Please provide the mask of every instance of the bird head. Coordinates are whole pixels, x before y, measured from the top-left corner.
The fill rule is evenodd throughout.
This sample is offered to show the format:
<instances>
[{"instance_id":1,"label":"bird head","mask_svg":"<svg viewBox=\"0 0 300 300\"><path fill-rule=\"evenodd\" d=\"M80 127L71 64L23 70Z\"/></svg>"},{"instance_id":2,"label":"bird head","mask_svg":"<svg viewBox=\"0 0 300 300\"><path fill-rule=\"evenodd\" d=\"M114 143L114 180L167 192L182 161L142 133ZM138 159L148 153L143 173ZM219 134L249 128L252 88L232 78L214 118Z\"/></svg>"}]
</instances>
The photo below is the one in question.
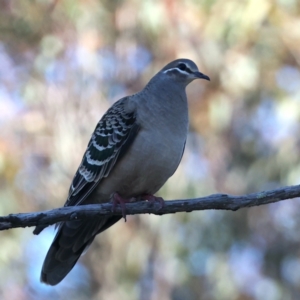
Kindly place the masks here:
<instances>
[{"instance_id":1,"label":"bird head","mask_svg":"<svg viewBox=\"0 0 300 300\"><path fill-rule=\"evenodd\" d=\"M159 73L165 77L166 77L170 78L178 83L182 83L186 86L187 85L191 82L196 79L201 79L210 80L210 78L206 75L200 72L199 72L198 68L194 62L188 59L178 59L171 62L164 67Z\"/></svg>"}]
</instances>

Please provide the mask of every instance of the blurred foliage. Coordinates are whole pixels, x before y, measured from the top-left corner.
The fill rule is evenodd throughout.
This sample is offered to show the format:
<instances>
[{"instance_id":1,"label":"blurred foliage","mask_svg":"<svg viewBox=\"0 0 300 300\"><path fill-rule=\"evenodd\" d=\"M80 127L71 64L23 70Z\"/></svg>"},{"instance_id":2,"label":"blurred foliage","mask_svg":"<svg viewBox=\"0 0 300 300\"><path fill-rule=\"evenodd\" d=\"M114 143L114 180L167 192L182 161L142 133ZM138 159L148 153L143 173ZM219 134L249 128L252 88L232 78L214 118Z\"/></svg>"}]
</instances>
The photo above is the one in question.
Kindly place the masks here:
<instances>
[{"instance_id":1,"label":"blurred foliage","mask_svg":"<svg viewBox=\"0 0 300 300\"><path fill-rule=\"evenodd\" d=\"M295 0L225 0L186 1L164 0L160 1L34 0L30 1L2 0L0 4L0 214L34 211L62 206L72 179L95 124L110 105L119 98L142 89L149 79L169 61L181 57L193 59L204 73L210 76L211 82L195 82L188 87L190 111L190 132L184 157L179 169L159 193L167 199L196 197L216 192L238 194L260 191L286 185L298 184L300 180L300 88L300 2ZM31 235L32 228L1 232L0 263L0 299L86 299L193 300L200 299L261 300L300 299L300 200L291 200L280 203L233 212L209 211L162 216L130 216L126 224L122 221L97 238L87 253L63 282L56 287L48 287L39 283L39 274L42 262L54 233L51 227L37 237Z\"/></svg>"}]
</instances>

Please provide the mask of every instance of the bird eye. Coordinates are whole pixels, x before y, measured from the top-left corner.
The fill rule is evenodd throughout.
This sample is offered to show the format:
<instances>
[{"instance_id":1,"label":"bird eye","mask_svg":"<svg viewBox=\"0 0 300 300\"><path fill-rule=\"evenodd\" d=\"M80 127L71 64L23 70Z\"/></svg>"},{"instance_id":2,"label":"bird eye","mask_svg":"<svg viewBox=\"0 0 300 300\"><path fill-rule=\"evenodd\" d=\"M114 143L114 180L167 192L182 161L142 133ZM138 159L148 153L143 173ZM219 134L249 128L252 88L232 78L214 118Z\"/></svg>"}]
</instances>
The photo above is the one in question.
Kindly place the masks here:
<instances>
[{"instance_id":1,"label":"bird eye","mask_svg":"<svg viewBox=\"0 0 300 300\"><path fill-rule=\"evenodd\" d=\"M186 71L186 65L184 63L180 63L178 66L179 69L184 71L185 69Z\"/></svg>"}]
</instances>

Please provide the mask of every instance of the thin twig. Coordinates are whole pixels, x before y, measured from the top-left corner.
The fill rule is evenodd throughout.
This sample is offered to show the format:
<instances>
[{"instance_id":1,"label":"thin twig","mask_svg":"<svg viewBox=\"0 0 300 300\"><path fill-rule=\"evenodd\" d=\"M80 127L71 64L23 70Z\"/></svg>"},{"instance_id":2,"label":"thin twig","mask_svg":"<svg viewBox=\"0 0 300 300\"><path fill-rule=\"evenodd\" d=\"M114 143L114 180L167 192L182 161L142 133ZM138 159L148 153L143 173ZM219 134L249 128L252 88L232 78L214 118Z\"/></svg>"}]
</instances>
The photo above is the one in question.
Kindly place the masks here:
<instances>
[{"instance_id":1,"label":"thin twig","mask_svg":"<svg viewBox=\"0 0 300 300\"><path fill-rule=\"evenodd\" d=\"M146 201L126 204L126 211L127 215L142 214L152 214L161 215L180 212L189 212L199 210L215 209L222 210L230 210L235 211L241 208L263 205L293 198L300 197L300 185L295 186L289 186L273 190L266 191L239 196L223 194L214 194L206 197L190 199L166 201L163 207L158 203L151 203ZM63 221L86 219L103 216L122 215L122 210L120 206L116 207L115 211L112 211L112 203L99 204L65 207L40 212L11 214L7 216L0 217L0 230L4 230L21 227L40 226L40 230L34 232L37 234L44 228L50 225Z\"/></svg>"}]
</instances>

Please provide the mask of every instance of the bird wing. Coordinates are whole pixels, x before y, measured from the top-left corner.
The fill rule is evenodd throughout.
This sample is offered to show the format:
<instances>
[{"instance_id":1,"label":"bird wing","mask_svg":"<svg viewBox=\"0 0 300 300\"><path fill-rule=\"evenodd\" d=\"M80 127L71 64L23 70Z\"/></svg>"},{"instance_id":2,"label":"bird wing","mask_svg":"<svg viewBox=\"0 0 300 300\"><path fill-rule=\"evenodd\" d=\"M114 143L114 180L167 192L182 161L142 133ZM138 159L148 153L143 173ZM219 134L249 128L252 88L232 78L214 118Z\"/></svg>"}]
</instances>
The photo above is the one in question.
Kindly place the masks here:
<instances>
[{"instance_id":1,"label":"bird wing","mask_svg":"<svg viewBox=\"0 0 300 300\"><path fill-rule=\"evenodd\" d=\"M136 137L140 127L137 123L136 118L136 111L128 112L125 108L127 97L125 97L116 102L103 116L97 125L93 133L83 157L82 161L74 177L69 190L69 194L65 206L70 206L82 204L83 202L101 181L103 178L107 177L114 166L126 152L128 148Z\"/></svg>"}]
</instances>

